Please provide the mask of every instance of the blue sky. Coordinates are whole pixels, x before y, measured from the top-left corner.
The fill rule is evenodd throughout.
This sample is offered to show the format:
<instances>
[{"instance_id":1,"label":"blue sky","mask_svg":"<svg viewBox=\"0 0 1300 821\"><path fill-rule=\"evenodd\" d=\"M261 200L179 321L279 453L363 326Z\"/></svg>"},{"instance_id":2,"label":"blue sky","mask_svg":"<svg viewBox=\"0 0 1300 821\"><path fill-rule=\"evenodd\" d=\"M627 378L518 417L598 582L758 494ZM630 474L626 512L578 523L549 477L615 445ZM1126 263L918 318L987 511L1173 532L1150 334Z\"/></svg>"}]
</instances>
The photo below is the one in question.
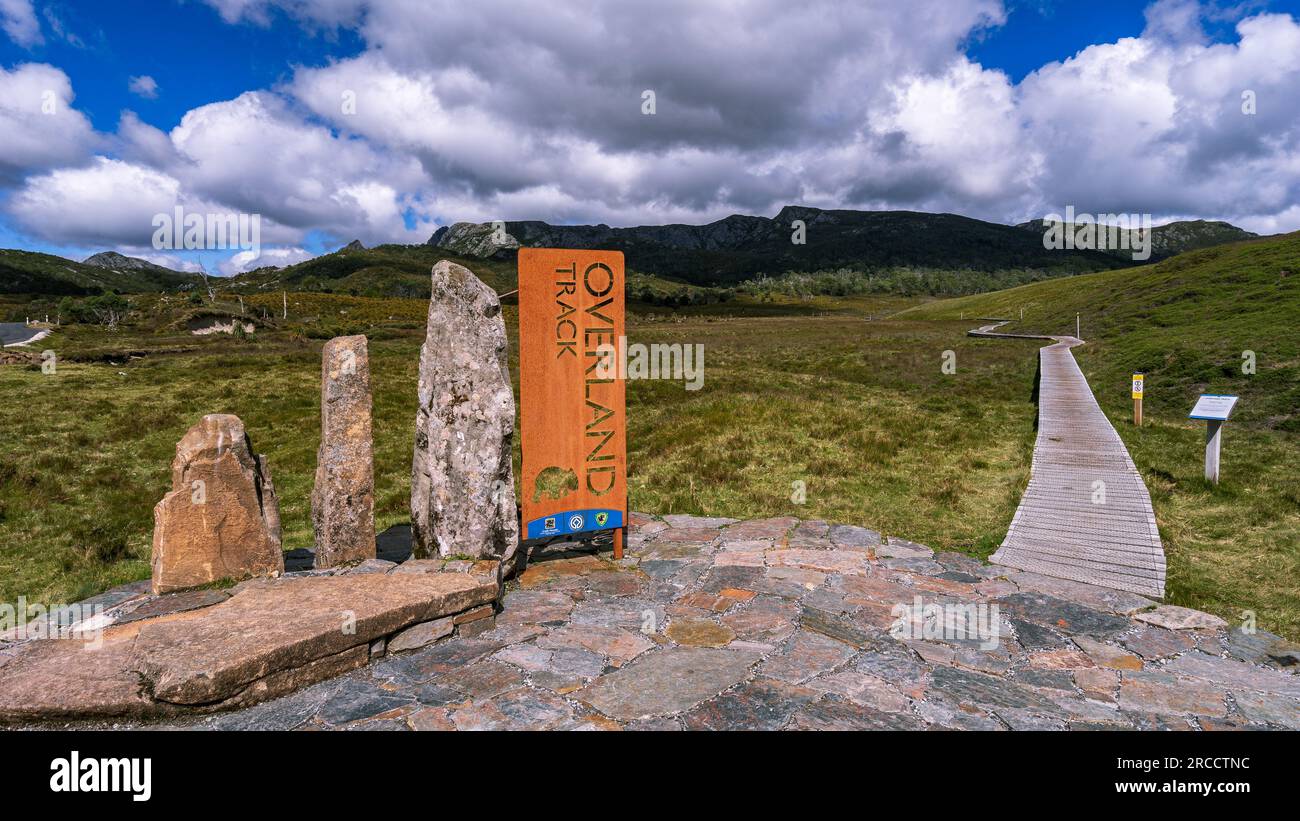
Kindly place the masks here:
<instances>
[{"instance_id":1,"label":"blue sky","mask_svg":"<svg viewBox=\"0 0 1300 821\"><path fill-rule=\"evenodd\" d=\"M1131 0L1091 0L1087 2L1069 2L1065 0L1010 0L1006 3L1007 23L972 39L967 52L984 66L1004 70L1018 83L1030 72L1047 63L1062 60L1093 44L1114 42L1120 38L1139 36L1145 27L1145 4ZM1231 14L1210 7L1201 21L1211 39L1218 42L1235 40ZM1258 0L1254 2L1223 3L1222 8L1227 9L1300 13L1300 0Z\"/></svg>"},{"instance_id":2,"label":"blue sky","mask_svg":"<svg viewBox=\"0 0 1300 821\"><path fill-rule=\"evenodd\" d=\"M28 140L0 170L0 245L81 256L110 245L126 252L150 251L144 216L183 203L261 214L272 262L288 262L352 240L415 242L448 221L533 218L559 222L703 222L734 212L772 214L788 201L833 207L939 209L1010 222L1072 204L1078 210L1151 212L1158 218L1225 218L1261 231L1298 229L1295 113L1296 67L1287 54L1300 0L1215 4L1165 0L1158 3L952 0L881 4L819 0L797 22L788 3L741 2L739 20L690 3L560 8L542 18L529 3L370 3L365 0L121 0L115 3L3 0L0 81L21 93L67 81L71 118L46 135L33 133L29 99L0 104L0 143L10 133ZM229 249L172 253L156 254L236 271ZM1242 119L1237 98L1248 90L1266 103L1258 118ZM1095 157L1106 173L1082 174L1065 155ZM644 87L660 95L653 119L637 110ZM1260 184L1216 185L1214 174L1257 175ZM361 111L338 113L338 97L357 92ZM1083 87L1086 99L1062 104Z\"/></svg>"},{"instance_id":3,"label":"blue sky","mask_svg":"<svg viewBox=\"0 0 1300 821\"><path fill-rule=\"evenodd\" d=\"M332 58L352 57L364 48L356 33L336 30L311 35L282 14L273 14L271 26L225 24L211 6L195 2L184 3L173 0L95 0L77 3L58 2L41 5L45 42L28 50L7 39L0 39L0 60L6 65L33 60L52 63L70 74L77 95L77 107L87 113L97 130L112 131L123 108L133 110L149 123L166 130L174 127L188 110L207 103L234 98L246 90L271 87L289 78L295 65L320 65ZM152 76L161 90L156 99L146 99L128 91L129 79L138 76ZM74 42L54 32L45 13L58 20Z\"/></svg>"}]
</instances>

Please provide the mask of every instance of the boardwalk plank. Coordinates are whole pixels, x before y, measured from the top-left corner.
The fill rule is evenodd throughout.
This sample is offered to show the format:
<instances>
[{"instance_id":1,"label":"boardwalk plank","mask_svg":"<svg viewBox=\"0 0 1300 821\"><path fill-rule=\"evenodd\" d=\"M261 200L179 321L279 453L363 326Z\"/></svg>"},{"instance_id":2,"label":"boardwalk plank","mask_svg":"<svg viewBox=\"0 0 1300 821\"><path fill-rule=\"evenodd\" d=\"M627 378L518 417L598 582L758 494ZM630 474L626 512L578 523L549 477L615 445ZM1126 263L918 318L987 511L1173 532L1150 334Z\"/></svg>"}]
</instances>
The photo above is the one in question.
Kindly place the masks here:
<instances>
[{"instance_id":1,"label":"boardwalk plank","mask_svg":"<svg viewBox=\"0 0 1300 821\"><path fill-rule=\"evenodd\" d=\"M1165 589L1166 561L1147 489L1121 439L1100 408L1070 349L1083 342L1073 337L1035 337L1055 341L1040 350L1039 425L1029 482L1003 542L991 561L1008 567L1163 598ZM1013 336L994 332L1000 323L971 331L972 336ZM1094 482L1104 482L1104 500L1094 501Z\"/></svg>"}]
</instances>

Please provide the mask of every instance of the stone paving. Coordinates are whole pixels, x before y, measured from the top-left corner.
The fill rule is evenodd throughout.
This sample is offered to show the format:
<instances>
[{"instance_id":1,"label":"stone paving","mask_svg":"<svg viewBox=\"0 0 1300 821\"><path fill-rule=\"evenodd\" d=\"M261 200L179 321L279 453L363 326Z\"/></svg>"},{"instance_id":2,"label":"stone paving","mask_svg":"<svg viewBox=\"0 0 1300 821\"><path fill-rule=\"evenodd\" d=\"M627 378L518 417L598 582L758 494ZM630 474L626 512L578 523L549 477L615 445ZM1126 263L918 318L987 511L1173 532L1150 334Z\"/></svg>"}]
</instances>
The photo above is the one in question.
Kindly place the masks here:
<instances>
[{"instance_id":1,"label":"stone paving","mask_svg":"<svg viewBox=\"0 0 1300 821\"><path fill-rule=\"evenodd\" d=\"M1000 567L878 534L864 528L785 518L752 521L634 514L622 563L569 542L533 549L526 572L510 583L502 611L479 632L458 635L408 653L390 654L361 669L273 701L179 725L210 729L504 730L943 729L999 730L1300 728L1300 683L1297 647L1269 634L1232 632L1215 616L1157 603L1135 594Z\"/></svg>"}]
</instances>

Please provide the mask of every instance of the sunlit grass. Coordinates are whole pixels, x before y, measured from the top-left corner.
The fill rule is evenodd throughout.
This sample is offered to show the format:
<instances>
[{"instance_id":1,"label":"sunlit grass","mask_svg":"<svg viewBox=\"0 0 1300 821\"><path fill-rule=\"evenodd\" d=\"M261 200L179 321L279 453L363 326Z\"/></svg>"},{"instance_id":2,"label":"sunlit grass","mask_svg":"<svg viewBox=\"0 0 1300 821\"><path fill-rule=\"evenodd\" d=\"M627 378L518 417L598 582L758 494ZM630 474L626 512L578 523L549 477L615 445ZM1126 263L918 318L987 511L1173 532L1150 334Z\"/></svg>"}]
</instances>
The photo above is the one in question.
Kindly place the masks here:
<instances>
[{"instance_id":1,"label":"sunlit grass","mask_svg":"<svg viewBox=\"0 0 1300 821\"><path fill-rule=\"evenodd\" d=\"M680 382L629 383L629 499L633 509L742 517L787 515L858 524L940 548L987 556L999 545L1028 478L1034 436L1032 390L1038 343L969 339L970 320L887 316L911 303L894 297L731 304L678 311L634 306L628 323L631 342L702 343L705 347L705 388L688 392ZM70 357L52 377L32 368L0 366L0 598L63 603L148 575L153 506L169 488L171 459L179 436L204 413L225 412L241 415L257 450L267 455L280 500L286 548L311 544L310 500L319 430L319 342L303 332L314 313L370 324L376 467L376 514L380 529L407 520L423 301L369 300L336 296L304 298L285 328L260 333L252 340L195 337L150 327L126 328L114 334L86 328L65 328L48 345ZM1295 436L1243 425L1228 428L1222 485L1212 490L1199 478L1202 429L1156 406L1142 432L1123 426L1126 397L1109 383L1118 371L1099 344L1080 350L1080 361L1150 485L1170 564L1168 600L1235 618L1246 608L1257 612L1260 626L1293 636L1300 634L1295 578L1300 578ZM946 350L956 353L956 374L940 371ZM514 340L515 309L508 305L504 312ZM807 495L802 504L793 500L800 481Z\"/></svg>"}]
</instances>

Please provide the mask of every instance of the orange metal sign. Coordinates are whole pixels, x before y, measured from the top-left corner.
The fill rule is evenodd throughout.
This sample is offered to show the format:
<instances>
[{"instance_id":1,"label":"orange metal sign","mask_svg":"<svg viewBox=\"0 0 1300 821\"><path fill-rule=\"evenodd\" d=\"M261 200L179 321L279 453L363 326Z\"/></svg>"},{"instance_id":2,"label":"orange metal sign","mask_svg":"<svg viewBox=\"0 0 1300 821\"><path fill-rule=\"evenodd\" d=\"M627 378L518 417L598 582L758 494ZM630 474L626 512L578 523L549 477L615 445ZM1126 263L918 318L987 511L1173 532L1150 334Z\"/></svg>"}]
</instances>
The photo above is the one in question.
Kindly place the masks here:
<instances>
[{"instance_id":1,"label":"orange metal sign","mask_svg":"<svg viewBox=\"0 0 1300 821\"><path fill-rule=\"evenodd\" d=\"M624 261L622 252L524 248L518 254L523 534L528 539L625 527L627 515L625 382L618 378L617 354L624 331Z\"/></svg>"}]
</instances>

